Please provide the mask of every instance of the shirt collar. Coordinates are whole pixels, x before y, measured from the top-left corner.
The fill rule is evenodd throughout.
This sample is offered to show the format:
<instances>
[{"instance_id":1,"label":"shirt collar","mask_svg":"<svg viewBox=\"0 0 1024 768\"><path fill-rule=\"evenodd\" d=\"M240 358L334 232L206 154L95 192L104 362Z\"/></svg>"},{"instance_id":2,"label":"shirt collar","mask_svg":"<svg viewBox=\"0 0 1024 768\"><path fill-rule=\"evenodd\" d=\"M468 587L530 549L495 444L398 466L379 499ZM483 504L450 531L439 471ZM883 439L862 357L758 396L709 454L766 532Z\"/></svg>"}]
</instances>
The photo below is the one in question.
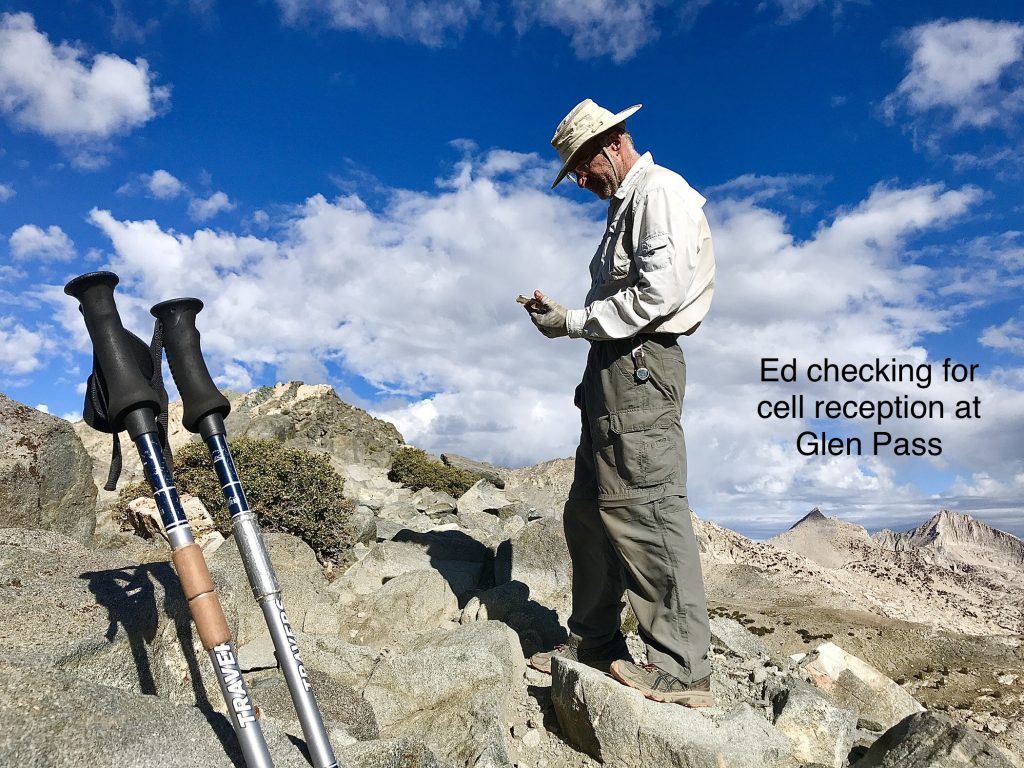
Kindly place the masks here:
<instances>
[{"instance_id":1,"label":"shirt collar","mask_svg":"<svg viewBox=\"0 0 1024 768\"><path fill-rule=\"evenodd\" d=\"M650 152L644 152L627 173L613 197L623 200L629 192L635 187L642 173L648 169L653 163L653 159Z\"/></svg>"}]
</instances>

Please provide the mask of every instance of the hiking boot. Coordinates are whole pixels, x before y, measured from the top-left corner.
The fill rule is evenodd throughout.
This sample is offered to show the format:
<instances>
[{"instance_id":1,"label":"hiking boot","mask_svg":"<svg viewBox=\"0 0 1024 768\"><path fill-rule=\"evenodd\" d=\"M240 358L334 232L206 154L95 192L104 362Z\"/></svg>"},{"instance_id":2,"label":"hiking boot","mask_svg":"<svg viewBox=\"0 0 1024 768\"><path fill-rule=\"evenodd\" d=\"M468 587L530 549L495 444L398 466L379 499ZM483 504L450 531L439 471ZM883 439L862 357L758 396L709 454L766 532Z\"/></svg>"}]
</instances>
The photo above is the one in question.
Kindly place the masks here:
<instances>
[{"instance_id":1,"label":"hiking boot","mask_svg":"<svg viewBox=\"0 0 1024 768\"><path fill-rule=\"evenodd\" d=\"M607 674L613 661L630 658L623 640L621 647L611 652L601 649L602 653L594 653L588 650L580 651L578 647L578 639L570 637L570 642L556 646L553 650L533 654L527 661L531 667L547 674L551 674L553 657L558 656L573 661L582 663Z\"/></svg>"},{"instance_id":2,"label":"hiking boot","mask_svg":"<svg viewBox=\"0 0 1024 768\"><path fill-rule=\"evenodd\" d=\"M616 680L639 691L647 698L658 702L675 703L690 707L705 707L714 706L715 701L710 688L710 675L689 684L684 684L677 678L653 664L638 665L628 661L618 660L611 664L609 672Z\"/></svg>"}]
</instances>

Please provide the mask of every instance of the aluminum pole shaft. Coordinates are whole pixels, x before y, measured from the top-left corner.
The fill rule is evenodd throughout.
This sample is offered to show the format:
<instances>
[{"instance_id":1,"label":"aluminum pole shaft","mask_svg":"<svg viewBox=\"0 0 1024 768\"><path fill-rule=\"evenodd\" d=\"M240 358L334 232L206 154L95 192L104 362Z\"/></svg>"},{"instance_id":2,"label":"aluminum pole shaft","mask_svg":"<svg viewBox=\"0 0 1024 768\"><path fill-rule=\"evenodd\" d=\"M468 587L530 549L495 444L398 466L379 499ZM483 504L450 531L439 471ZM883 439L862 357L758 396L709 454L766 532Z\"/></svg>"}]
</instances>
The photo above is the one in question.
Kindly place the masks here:
<instances>
[{"instance_id":1,"label":"aluminum pole shaft","mask_svg":"<svg viewBox=\"0 0 1024 768\"><path fill-rule=\"evenodd\" d=\"M231 515L233 532L255 597L260 605L267 623L275 649L278 662L284 674L299 720L314 768L337 768L337 762L299 650L281 598L281 590L255 515L250 510L224 434L218 433L209 436L206 440Z\"/></svg>"},{"instance_id":2,"label":"aluminum pole shaft","mask_svg":"<svg viewBox=\"0 0 1024 768\"><path fill-rule=\"evenodd\" d=\"M211 600L217 601L216 610L222 616L219 600L214 592L204 593L193 599L185 582L187 577L181 571L177 558L175 563L201 637L207 649L226 703L230 719L248 768L273 768L272 760L253 705L251 696L238 664L236 651L226 631L220 633L214 642L205 642L201 612L205 611ZM193 536L156 433L146 432L139 435L135 440L147 479L152 487L158 508L173 551L177 555L194 547ZM200 599L204 608L197 608Z\"/></svg>"}]
</instances>

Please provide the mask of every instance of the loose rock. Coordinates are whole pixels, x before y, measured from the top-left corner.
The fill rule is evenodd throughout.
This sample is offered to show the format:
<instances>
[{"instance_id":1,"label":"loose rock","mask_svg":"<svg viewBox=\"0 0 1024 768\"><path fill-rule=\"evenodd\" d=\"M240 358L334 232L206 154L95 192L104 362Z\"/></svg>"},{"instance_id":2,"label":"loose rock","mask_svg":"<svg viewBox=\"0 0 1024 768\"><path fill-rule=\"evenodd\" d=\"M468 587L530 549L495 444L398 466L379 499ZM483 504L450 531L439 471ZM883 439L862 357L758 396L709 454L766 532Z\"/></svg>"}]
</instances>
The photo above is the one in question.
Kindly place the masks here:
<instances>
[{"instance_id":1,"label":"loose rock","mask_svg":"<svg viewBox=\"0 0 1024 768\"><path fill-rule=\"evenodd\" d=\"M842 768L853 746L857 727L857 716L855 712L840 707L816 688L799 680L793 680L788 687L772 697L776 713L774 726L788 737L793 746L795 755L799 760L810 763L817 763L834 768Z\"/></svg>"},{"instance_id":2,"label":"loose rock","mask_svg":"<svg viewBox=\"0 0 1024 768\"><path fill-rule=\"evenodd\" d=\"M810 676L810 681L834 698L841 706L855 710L859 716L876 722L885 727L890 727L912 713L922 711L923 707L911 696L892 680L862 660L848 653L833 643L828 642L819 646L801 662L801 669Z\"/></svg>"},{"instance_id":3,"label":"loose rock","mask_svg":"<svg viewBox=\"0 0 1024 768\"><path fill-rule=\"evenodd\" d=\"M0 394L0 528L15 527L56 531L67 535L81 542L87 542L95 530L96 488L92 480L92 463L89 455L70 424L61 419L26 406ZM107 445L109 451L110 441L107 434Z\"/></svg>"},{"instance_id":4,"label":"loose rock","mask_svg":"<svg viewBox=\"0 0 1024 768\"><path fill-rule=\"evenodd\" d=\"M888 730L874 743L861 760L856 763L857 768L1012 768L1019 764L1001 748L987 741L965 726L955 724L947 717L931 710L910 715Z\"/></svg>"}]
</instances>

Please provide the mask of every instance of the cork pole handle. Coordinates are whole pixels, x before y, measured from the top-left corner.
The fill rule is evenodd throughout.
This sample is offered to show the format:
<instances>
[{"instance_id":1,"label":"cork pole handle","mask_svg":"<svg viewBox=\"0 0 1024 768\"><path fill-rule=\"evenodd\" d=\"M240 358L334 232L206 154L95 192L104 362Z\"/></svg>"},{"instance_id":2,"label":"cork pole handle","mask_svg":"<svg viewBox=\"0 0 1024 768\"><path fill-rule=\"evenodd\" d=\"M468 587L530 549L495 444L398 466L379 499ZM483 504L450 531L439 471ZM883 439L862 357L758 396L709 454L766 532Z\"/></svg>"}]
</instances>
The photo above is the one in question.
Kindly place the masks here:
<instances>
[{"instance_id":1,"label":"cork pole handle","mask_svg":"<svg viewBox=\"0 0 1024 768\"><path fill-rule=\"evenodd\" d=\"M193 543L173 551L172 560L182 586L203 647L208 651L231 640L231 635L222 606L218 597L202 551L197 544Z\"/></svg>"}]
</instances>

